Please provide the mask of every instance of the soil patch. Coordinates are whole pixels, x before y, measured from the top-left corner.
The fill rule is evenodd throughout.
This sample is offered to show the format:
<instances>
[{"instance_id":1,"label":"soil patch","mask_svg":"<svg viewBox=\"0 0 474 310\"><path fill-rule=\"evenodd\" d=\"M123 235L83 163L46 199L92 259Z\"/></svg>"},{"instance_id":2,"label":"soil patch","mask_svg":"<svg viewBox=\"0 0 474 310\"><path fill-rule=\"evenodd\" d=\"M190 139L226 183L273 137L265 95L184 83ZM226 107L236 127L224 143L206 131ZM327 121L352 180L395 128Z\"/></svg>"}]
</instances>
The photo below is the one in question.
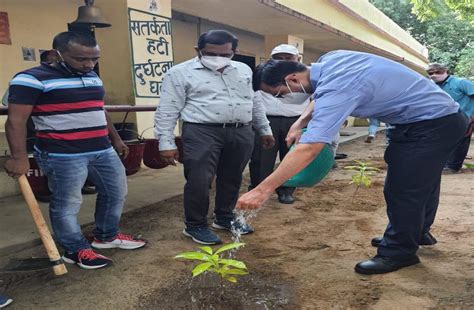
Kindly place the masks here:
<instances>
[{"instance_id":1,"label":"soil patch","mask_svg":"<svg viewBox=\"0 0 474 310\"><path fill-rule=\"evenodd\" d=\"M438 245L420 248L418 253L423 263L385 275L365 276L356 274L353 269L357 262L374 255L376 251L370 244L370 239L383 233L387 222L383 191L385 168L383 161L384 142L379 139L369 145L360 140L341 146L339 152L349 154L348 158L338 161L339 166L324 181L313 188L297 189L295 205L282 205L273 197L252 223L256 230L254 234L244 236L243 240L247 245L236 253L236 259L244 261L248 267L250 274L242 277L236 285L229 283L223 286L207 276L191 280L191 263L172 259L178 253L195 250L197 245L182 235L182 196L126 214L120 224L125 232L142 233L150 242L145 249L134 251L106 250L100 252L114 259L113 267L88 272L70 265L66 277L55 278L48 270L18 272L0 271L0 292L5 292L16 300L10 309L271 309L474 309L474 206L472 199L474 192L474 173L469 169L460 174L443 176L439 211L432 232L438 240ZM342 167L353 164L354 159L371 162L384 171L374 176L371 188L361 188L354 197L355 186L350 184L351 172ZM12 253L0 253L0 266L5 266L13 260L45 256L42 248L37 246ZM231 234L219 233L225 242L231 242ZM242 191L248 186L244 180Z\"/></svg>"}]
</instances>

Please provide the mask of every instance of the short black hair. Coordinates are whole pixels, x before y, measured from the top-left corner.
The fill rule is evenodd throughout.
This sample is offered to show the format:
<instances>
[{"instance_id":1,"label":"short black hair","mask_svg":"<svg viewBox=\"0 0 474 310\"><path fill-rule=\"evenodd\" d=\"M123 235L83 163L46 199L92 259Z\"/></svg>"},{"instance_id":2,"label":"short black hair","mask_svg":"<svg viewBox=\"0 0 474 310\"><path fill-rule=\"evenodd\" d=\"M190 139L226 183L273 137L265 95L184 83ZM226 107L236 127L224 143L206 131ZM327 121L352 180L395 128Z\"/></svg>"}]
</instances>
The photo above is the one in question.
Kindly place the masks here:
<instances>
[{"instance_id":1,"label":"short black hair","mask_svg":"<svg viewBox=\"0 0 474 310\"><path fill-rule=\"evenodd\" d=\"M304 64L297 62L293 61L277 60L272 59L263 64L259 77L260 83L264 83L270 86L277 86L284 83L285 77L291 74L308 70L308 69Z\"/></svg>"},{"instance_id":2,"label":"short black hair","mask_svg":"<svg viewBox=\"0 0 474 310\"><path fill-rule=\"evenodd\" d=\"M209 43L209 44L222 45L228 43L232 43L232 50L235 51L238 45L238 39L235 35L228 31L224 30L211 30L200 35L197 45L199 50L205 48L205 45Z\"/></svg>"},{"instance_id":3,"label":"short black hair","mask_svg":"<svg viewBox=\"0 0 474 310\"><path fill-rule=\"evenodd\" d=\"M253 90L256 91L260 90L261 80L261 75L263 66L264 68L264 63L261 63L255 67L253 74L252 81Z\"/></svg>"},{"instance_id":4,"label":"short black hair","mask_svg":"<svg viewBox=\"0 0 474 310\"><path fill-rule=\"evenodd\" d=\"M52 47L57 50L63 51L67 50L69 44L74 43L83 46L89 47L93 47L97 46L97 42L95 38L91 35L87 33L83 32L78 32L69 31L63 32L58 34L54 37Z\"/></svg>"}]
</instances>

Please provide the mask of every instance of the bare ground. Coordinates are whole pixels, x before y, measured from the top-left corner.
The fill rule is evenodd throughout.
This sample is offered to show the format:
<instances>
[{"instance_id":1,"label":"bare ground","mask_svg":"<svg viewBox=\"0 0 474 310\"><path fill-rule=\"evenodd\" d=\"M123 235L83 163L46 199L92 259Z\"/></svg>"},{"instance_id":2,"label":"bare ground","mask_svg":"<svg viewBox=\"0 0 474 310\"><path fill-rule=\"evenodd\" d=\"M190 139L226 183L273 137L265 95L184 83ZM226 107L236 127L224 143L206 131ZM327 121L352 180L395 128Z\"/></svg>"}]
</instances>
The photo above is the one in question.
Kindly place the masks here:
<instances>
[{"instance_id":1,"label":"bare ground","mask_svg":"<svg viewBox=\"0 0 474 310\"><path fill-rule=\"evenodd\" d=\"M238 284L227 284L223 286L208 275L191 281L190 274L191 263L174 260L173 256L178 253L195 249L195 244L181 234L182 224L182 196L126 214L121 224L125 232L141 232L150 242L147 248L131 252L112 250L101 252L115 260L112 267L96 271L85 271L70 265L67 276L55 278L49 270L15 272L7 271L0 272L0 291L5 291L16 300L10 309L474 309L474 171L466 170L461 174L443 176L441 201L437 218L432 230L439 242L434 246L421 248L418 253L423 263L385 275L363 276L353 272L354 264L375 254L375 249L370 246L370 239L382 233L386 224L385 206L382 193L384 173L374 176L373 187L359 190L354 198L354 185L349 185L350 173L341 168L355 159L368 160L384 171L383 152L383 140L369 145L359 140L342 147L338 150L349 155L322 183L313 188L297 190L297 203L290 206L280 204L273 198L252 223L257 230L255 234L243 237L247 245L237 253L237 259L245 261L250 271L250 275L242 277ZM0 253L0 263L5 264L19 259L45 255L40 245L12 253ZM231 234L219 233L227 243L231 241Z\"/></svg>"}]
</instances>

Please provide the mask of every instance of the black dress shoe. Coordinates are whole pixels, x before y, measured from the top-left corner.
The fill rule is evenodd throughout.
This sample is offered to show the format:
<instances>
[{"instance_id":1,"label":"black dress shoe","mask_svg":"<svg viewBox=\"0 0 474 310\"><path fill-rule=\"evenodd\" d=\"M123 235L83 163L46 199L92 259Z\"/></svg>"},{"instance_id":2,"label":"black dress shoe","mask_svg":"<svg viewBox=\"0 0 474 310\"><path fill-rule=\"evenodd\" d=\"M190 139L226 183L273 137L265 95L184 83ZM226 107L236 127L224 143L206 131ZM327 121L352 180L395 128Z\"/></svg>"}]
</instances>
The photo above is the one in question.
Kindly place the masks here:
<instances>
[{"instance_id":1,"label":"black dress shoe","mask_svg":"<svg viewBox=\"0 0 474 310\"><path fill-rule=\"evenodd\" d=\"M287 204L293 204L295 200L291 195L287 194L281 194L283 195L278 195L278 200L280 203Z\"/></svg>"},{"instance_id":2,"label":"black dress shoe","mask_svg":"<svg viewBox=\"0 0 474 310\"><path fill-rule=\"evenodd\" d=\"M437 241L435 237L429 232L423 235L421 240L419 244L420 245L433 245L437 243Z\"/></svg>"},{"instance_id":3,"label":"black dress shoe","mask_svg":"<svg viewBox=\"0 0 474 310\"><path fill-rule=\"evenodd\" d=\"M355 271L360 274L382 274L391 272L395 271L404 267L411 266L420 263L419 257L415 255L413 256L401 259L397 259L389 257L379 256L375 256L375 257L365 261L359 262L355 267Z\"/></svg>"},{"instance_id":4,"label":"black dress shoe","mask_svg":"<svg viewBox=\"0 0 474 310\"><path fill-rule=\"evenodd\" d=\"M375 247L378 247L382 241L383 239L383 237L376 237L371 240L371 245Z\"/></svg>"},{"instance_id":5,"label":"black dress shoe","mask_svg":"<svg viewBox=\"0 0 474 310\"><path fill-rule=\"evenodd\" d=\"M436 244L437 242L436 238L429 232L425 234L424 234L421 239L419 245L424 246L428 246ZM375 247L378 247L380 244L383 238L384 237L376 237L371 240L371 245Z\"/></svg>"}]
</instances>

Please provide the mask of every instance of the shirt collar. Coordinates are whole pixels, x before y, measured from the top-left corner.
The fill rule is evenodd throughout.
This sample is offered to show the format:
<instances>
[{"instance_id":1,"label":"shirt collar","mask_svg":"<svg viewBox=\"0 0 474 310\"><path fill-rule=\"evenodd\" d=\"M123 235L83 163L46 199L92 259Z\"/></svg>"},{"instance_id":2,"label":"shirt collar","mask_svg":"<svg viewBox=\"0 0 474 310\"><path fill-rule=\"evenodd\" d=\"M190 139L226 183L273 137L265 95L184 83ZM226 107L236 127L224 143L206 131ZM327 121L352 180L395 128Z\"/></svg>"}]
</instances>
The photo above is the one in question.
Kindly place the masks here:
<instances>
[{"instance_id":1,"label":"shirt collar","mask_svg":"<svg viewBox=\"0 0 474 310\"><path fill-rule=\"evenodd\" d=\"M310 73L310 79L313 90L314 93L316 90L317 84L318 84L321 73L321 69L322 65L321 63L313 63L311 64Z\"/></svg>"},{"instance_id":2,"label":"shirt collar","mask_svg":"<svg viewBox=\"0 0 474 310\"><path fill-rule=\"evenodd\" d=\"M194 57L196 58L193 58L192 68L195 69L201 69L205 68L200 61L198 57Z\"/></svg>"},{"instance_id":3,"label":"shirt collar","mask_svg":"<svg viewBox=\"0 0 474 310\"><path fill-rule=\"evenodd\" d=\"M448 77L442 81L440 82L435 82L435 84L441 87L442 87L450 80L451 76L452 75L448 75Z\"/></svg>"},{"instance_id":4,"label":"shirt collar","mask_svg":"<svg viewBox=\"0 0 474 310\"><path fill-rule=\"evenodd\" d=\"M442 85L446 84L451 80L452 76L451 75L447 75L449 76L440 84Z\"/></svg>"}]
</instances>

